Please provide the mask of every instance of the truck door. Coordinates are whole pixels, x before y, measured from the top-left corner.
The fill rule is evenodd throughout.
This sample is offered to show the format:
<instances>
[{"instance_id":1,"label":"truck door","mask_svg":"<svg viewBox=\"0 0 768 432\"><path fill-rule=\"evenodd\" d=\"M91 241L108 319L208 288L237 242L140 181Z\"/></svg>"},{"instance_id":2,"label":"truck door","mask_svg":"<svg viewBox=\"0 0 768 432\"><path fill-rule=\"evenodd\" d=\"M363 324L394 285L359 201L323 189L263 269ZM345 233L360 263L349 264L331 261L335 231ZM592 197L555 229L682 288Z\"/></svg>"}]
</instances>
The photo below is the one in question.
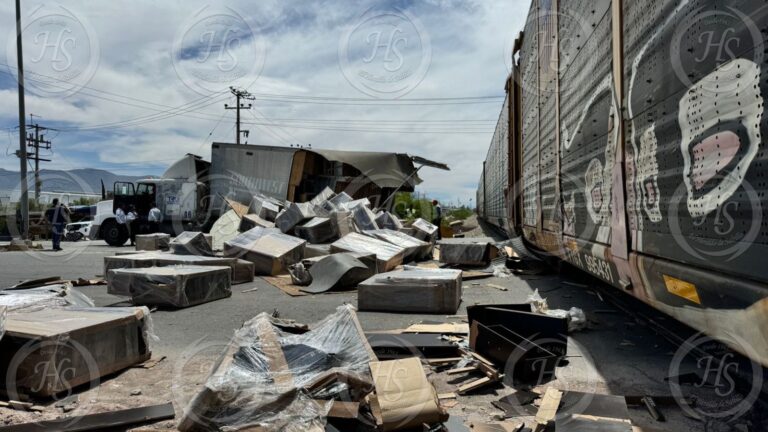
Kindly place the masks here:
<instances>
[{"instance_id":1,"label":"truck door","mask_svg":"<svg viewBox=\"0 0 768 432\"><path fill-rule=\"evenodd\" d=\"M115 182L113 192L114 190L113 205L113 212L122 205L126 206L126 210L130 206L136 204L135 188L133 184L129 182Z\"/></svg>"},{"instance_id":2,"label":"truck door","mask_svg":"<svg viewBox=\"0 0 768 432\"><path fill-rule=\"evenodd\" d=\"M139 216L147 216L151 208L155 205L156 195L156 188L154 183L139 183L137 186L135 204Z\"/></svg>"}]
</instances>

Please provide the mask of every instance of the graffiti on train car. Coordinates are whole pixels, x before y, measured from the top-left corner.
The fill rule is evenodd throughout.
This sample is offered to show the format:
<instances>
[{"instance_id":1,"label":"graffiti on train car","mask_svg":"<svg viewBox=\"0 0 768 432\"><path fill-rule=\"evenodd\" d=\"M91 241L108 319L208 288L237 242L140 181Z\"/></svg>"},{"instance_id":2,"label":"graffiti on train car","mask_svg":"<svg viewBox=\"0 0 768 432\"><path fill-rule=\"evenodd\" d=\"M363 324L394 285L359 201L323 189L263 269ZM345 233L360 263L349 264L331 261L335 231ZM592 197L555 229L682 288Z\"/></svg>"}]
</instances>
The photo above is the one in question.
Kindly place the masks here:
<instances>
[{"instance_id":1,"label":"graffiti on train car","mask_svg":"<svg viewBox=\"0 0 768 432\"><path fill-rule=\"evenodd\" d=\"M629 144L627 149L628 201L630 225L637 241L636 249L653 255L765 279L765 274L755 267L755 256L768 249L768 236L763 225L766 210L762 204L767 186L763 176L764 166L768 161L761 137L768 130L764 113L764 96L768 90L764 68L765 54L760 26L755 20L766 20L766 7L755 2L733 2L730 7L720 8L709 2L699 9L686 2L666 2L652 19L654 33L627 39L629 67L626 78L628 86ZM625 6L625 15L635 19L647 13L648 0ZM669 54L669 63L659 66L659 52Z\"/></svg>"},{"instance_id":2,"label":"graffiti on train car","mask_svg":"<svg viewBox=\"0 0 768 432\"><path fill-rule=\"evenodd\" d=\"M598 245L590 246L584 242L569 239L564 242L563 252L565 260L571 264L582 270L592 274L614 286L618 286L617 271L614 264L605 259L607 248Z\"/></svg>"}]
</instances>

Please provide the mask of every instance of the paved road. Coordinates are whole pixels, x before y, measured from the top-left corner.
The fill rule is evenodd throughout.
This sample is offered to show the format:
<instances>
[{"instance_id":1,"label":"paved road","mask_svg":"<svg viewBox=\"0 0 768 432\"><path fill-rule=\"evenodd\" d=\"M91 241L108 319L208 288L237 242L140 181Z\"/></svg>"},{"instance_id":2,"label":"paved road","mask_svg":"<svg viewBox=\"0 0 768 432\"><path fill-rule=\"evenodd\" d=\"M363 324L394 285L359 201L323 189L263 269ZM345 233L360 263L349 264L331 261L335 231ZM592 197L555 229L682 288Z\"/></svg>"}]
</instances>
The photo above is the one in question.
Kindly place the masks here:
<instances>
[{"instance_id":1,"label":"paved road","mask_svg":"<svg viewBox=\"0 0 768 432\"><path fill-rule=\"evenodd\" d=\"M154 358L168 357L153 369L132 369L106 380L101 386L80 395L80 411L100 411L173 401L179 414L189 398L204 381L213 361L236 329L259 313L280 310L281 316L307 323L316 322L331 313L342 303L356 304L356 293L335 294L292 298L258 278L254 283L235 286L231 298L177 311L157 311L152 314L154 330L158 338L153 347ZM563 284L563 276L554 273L540 276L497 278L465 283L463 305L458 315L465 314L467 304L523 303L534 289L539 289L549 301L551 308L569 309L574 306L584 309L592 323L592 329L572 334L569 344L569 364L558 370L558 380L550 384L562 389L623 395L669 395L670 389L664 379L669 372L672 355L677 348L603 301L589 289ZM65 252L0 253L0 286L7 286L25 279L53 276L75 279L80 277L89 278L102 274L103 257L130 248L112 248L97 242L81 242L76 244L64 243ZM488 421L497 411L489 403L513 391L509 388L499 387L479 395L462 399L450 413L477 421ZM445 321L447 317L362 312L358 315L365 330L399 329L423 320ZM679 410L668 410L669 422L659 429L703 431L704 426L683 416ZM100 306L110 305L121 300L107 294L104 286L82 288ZM644 409L631 409L634 424L658 427ZM30 415L0 409L0 417L9 422L29 421ZM437 375L434 379L440 392L454 391L456 385ZM41 416L48 419L62 414L57 408L50 407ZM172 428L174 422L163 422L153 429ZM501 291L487 284L507 287L509 291ZM644 305L634 301L633 306L642 311ZM141 395L130 396L131 391L141 389ZM255 292L242 292L257 287Z\"/></svg>"}]
</instances>

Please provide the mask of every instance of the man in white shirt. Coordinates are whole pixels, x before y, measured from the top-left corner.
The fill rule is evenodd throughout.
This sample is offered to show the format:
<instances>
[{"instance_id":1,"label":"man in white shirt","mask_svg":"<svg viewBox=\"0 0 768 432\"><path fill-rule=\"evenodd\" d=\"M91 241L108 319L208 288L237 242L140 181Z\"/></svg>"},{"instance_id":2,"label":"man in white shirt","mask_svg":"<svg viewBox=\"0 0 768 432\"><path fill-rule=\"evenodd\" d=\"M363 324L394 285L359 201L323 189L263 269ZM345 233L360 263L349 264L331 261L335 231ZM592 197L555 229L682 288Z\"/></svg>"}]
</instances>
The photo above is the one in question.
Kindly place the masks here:
<instances>
[{"instance_id":1,"label":"man in white shirt","mask_svg":"<svg viewBox=\"0 0 768 432\"><path fill-rule=\"evenodd\" d=\"M160 232L160 225L163 219L163 215L161 211L157 206L153 206L150 210L148 216L148 221L150 228L150 232L154 234Z\"/></svg>"},{"instance_id":2,"label":"man in white shirt","mask_svg":"<svg viewBox=\"0 0 768 432\"><path fill-rule=\"evenodd\" d=\"M118 227L123 234L121 235L130 235L130 232L128 223L128 219L123 204L116 209L115 214L115 219L118 225Z\"/></svg>"},{"instance_id":3,"label":"man in white shirt","mask_svg":"<svg viewBox=\"0 0 768 432\"><path fill-rule=\"evenodd\" d=\"M139 228L138 223L138 215L136 211L134 206L131 207L126 215L127 226L129 231L130 244L133 246L135 245L135 238Z\"/></svg>"}]
</instances>

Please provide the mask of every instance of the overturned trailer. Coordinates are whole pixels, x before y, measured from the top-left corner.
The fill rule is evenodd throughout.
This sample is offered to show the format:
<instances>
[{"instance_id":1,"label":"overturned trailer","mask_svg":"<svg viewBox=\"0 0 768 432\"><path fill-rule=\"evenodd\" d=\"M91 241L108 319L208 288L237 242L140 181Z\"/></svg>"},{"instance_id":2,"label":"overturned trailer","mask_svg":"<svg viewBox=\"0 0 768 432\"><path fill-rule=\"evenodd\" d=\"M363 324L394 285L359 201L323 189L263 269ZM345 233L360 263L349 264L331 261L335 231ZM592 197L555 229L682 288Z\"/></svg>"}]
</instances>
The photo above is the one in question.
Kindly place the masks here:
<instances>
[{"instance_id":1,"label":"overturned trailer","mask_svg":"<svg viewBox=\"0 0 768 432\"><path fill-rule=\"evenodd\" d=\"M142 180L136 184L120 182L113 185L113 199L103 201L99 203L90 236L91 239L103 239L113 246L123 245L128 239L127 232L118 225L115 219L116 208L134 206L140 218L147 215L152 206L157 206L165 217L162 226L164 232L175 234L185 231L207 231L216 220L229 209L231 202L250 203L254 195L262 194L282 202L286 200L299 203L310 201L327 187L337 193L344 192L354 199L368 199L375 208L391 209L395 192L413 192L421 180L418 175L420 169L426 166L447 170L447 165L400 153L368 152L310 149L256 145L212 143L211 162L204 161L201 157L189 154L170 166L161 178Z\"/></svg>"},{"instance_id":2,"label":"overturned trailer","mask_svg":"<svg viewBox=\"0 0 768 432\"><path fill-rule=\"evenodd\" d=\"M214 201L213 208L220 209L224 205L222 197L226 197L242 202L249 202L256 191L277 199L301 203L309 201L328 187L336 193L345 192L354 199L368 198L374 207L390 208L393 202L390 198L396 191L413 192L422 181L418 176L419 168L414 165L429 166L447 170L445 165L399 153L369 152L293 148L266 146L214 143L212 147L212 158L210 176L210 191Z\"/></svg>"}]
</instances>

